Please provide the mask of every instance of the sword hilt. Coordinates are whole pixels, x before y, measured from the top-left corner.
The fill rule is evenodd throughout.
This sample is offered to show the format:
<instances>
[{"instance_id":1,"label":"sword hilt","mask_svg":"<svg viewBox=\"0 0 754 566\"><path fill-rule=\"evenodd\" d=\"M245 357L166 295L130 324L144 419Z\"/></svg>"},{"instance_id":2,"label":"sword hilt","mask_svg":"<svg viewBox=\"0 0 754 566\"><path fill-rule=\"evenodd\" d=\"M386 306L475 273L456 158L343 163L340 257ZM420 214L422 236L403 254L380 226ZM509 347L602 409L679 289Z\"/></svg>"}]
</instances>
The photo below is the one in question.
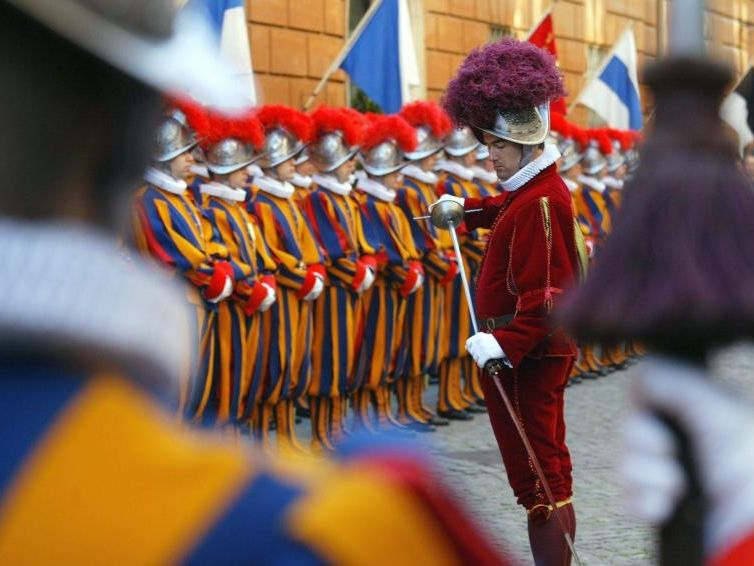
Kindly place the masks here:
<instances>
[{"instance_id":1,"label":"sword hilt","mask_svg":"<svg viewBox=\"0 0 754 566\"><path fill-rule=\"evenodd\" d=\"M484 371L493 378L499 376L502 372L505 367L511 368L512 367L510 363L507 359L499 358L488 361L485 366Z\"/></svg>"}]
</instances>

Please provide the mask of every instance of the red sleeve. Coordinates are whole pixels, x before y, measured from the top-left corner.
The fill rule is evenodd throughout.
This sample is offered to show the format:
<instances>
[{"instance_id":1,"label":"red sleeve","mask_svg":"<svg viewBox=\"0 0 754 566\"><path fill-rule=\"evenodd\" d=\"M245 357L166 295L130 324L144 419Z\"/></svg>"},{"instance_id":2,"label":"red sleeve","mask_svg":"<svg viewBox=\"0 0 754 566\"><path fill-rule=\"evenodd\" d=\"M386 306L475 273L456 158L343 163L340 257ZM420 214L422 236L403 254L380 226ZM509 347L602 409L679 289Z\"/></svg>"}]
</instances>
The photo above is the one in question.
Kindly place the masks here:
<instances>
[{"instance_id":1,"label":"red sleeve","mask_svg":"<svg viewBox=\"0 0 754 566\"><path fill-rule=\"evenodd\" d=\"M710 562L710 566L737 566L747 564L754 564L754 531L731 547L725 549L725 551L711 558Z\"/></svg>"},{"instance_id":2,"label":"red sleeve","mask_svg":"<svg viewBox=\"0 0 754 566\"><path fill-rule=\"evenodd\" d=\"M478 228L483 228L490 229L495 220L502 205L505 195L499 195L494 197L474 198L466 198L464 204L464 210L467 211L482 208L481 212L466 213L465 218L465 224L468 230L474 230Z\"/></svg>"},{"instance_id":3,"label":"red sleeve","mask_svg":"<svg viewBox=\"0 0 754 566\"><path fill-rule=\"evenodd\" d=\"M554 204L548 197L542 197L524 206L515 217L515 225L510 251L509 275L511 288L518 298L514 320L507 326L495 331L495 335L514 367L518 366L524 357L540 345L552 329L550 317L554 302L574 279L573 223L563 220L571 214L570 210L562 210L561 204Z\"/></svg>"}]
</instances>

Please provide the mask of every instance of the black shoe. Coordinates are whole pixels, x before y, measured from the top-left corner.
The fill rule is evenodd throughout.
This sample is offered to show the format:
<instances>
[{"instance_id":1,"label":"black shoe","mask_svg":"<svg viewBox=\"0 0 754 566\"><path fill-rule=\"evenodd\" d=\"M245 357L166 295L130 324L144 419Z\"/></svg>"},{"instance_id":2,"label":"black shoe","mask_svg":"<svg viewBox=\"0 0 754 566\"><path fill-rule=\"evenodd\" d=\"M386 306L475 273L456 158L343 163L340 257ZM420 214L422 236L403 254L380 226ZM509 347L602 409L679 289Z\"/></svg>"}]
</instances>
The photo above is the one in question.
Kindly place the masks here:
<instances>
[{"instance_id":1,"label":"black shoe","mask_svg":"<svg viewBox=\"0 0 754 566\"><path fill-rule=\"evenodd\" d=\"M582 378L579 376L574 376L569 378L568 385L575 385L579 384L583 382Z\"/></svg>"},{"instance_id":2,"label":"black shoe","mask_svg":"<svg viewBox=\"0 0 754 566\"><path fill-rule=\"evenodd\" d=\"M606 376L611 373L611 369L609 367L603 366L598 370L598 375L602 377Z\"/></svg>"},{"instance_id":3,"label":"black shoe","mask_svg":"<svg viewBox=\"0 0 754 566\"><path fill-rule=\"evenodd\" d=\"M298 419L303 418L310 418L311 414L310 409L305 407L297 406L296 409L296 415ZM300 419L295 422L300 423Z\"/></svg>"},{"instance_id":4,"label":"black shoe","mask_svg":"<svg viewBox=\"0 0 754 566\"><path fill-rule=\"evenodd\" d=\"M448 419L440 417L436 415L433 415L428 418L429 425L430 424L434 426L447 426L451 423Z\"/></svg>"},{"instance_id":5,"label":"black shoe","mask_svg":"<svg viewBox=\"0 0 754 566\"><path fill-rule=\"evenodd\" d=\"M473 420L473 416L464 410L451 409L447 411L438 411L438 415L443 418L450 420L464 421L468 421Z\"/></svg>"},{"instance_id":6,"label":"black shoe","mask_svg":"<svg viewBox=\"0 0 754 566\"><path fill-rule=\"evenodd\" d=\"M592 371L587 371L582 373L579 377L583 380L593 380L598 379L599 375L599 374Z\"/></svg>"},{"instance_id":7,"label":"black shoe","mask_svg":"<svg viewBox=\"0 0 754 566\"><path fill-rule=\"evenodd\" d=\"M428 379L428 384L432 385L436 385L439 384L440 379L439 376L435 375L430 375Z\"/></svg>"},{"instance_id":8,"label":"black shoe","mask_svg":"<svg viewBox=\"0 0 754 566\"><path fill-rule=\"evenodd\" d=\"M486 401L483 399L477 399L475 402L476 405L480 407L486 408Z\"/></svg>"},{"instance_id":9,"label":"black shoe","mask_svg":"<svg viewBox=\"0 0 754 566\"><path fill-rule=\"evenodd\" d=\"M466 408L465 411L472 414L483 414L487 412L487 408L479 406L475 404L472 404Z\"/></svg>"}]
</instances>

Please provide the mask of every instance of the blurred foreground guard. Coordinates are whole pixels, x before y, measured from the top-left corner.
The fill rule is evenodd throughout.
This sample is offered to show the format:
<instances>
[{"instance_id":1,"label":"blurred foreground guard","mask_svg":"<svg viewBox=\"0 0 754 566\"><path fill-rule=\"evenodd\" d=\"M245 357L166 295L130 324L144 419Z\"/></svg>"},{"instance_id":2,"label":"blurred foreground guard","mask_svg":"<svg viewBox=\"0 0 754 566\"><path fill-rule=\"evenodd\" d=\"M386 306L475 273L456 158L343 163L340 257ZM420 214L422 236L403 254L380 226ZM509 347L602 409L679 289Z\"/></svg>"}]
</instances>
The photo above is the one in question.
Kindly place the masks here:
<instances>
[{"instance_id":1,"label":"blurred foreground guard","mask_svg":"<svg viewBox=\"0 0 754 566\"><path fill-rule=\"evenodd\" d=\"M0 100L2 171L0 237L4 259L15 275L0 284L0 427L7 432L0 437L0 563L4 564L319 563L494 564L500 562L486 542L474 532L451 501L428 478L422 463L391 447L351 453L347 461L296 466L229 448L210 438L186 438L151 398L150 389L168 392L187 353L186 318L179 291L136 262L124 263L107 228L113 226L148 163L152 134L159 118L159 95L155 89L173 85L134 70L151 54L160 61L167 40L140 20L152 23L174 3L151 0L115 15L104 15L108 2L0 2L0 68L3 78ZM202 66L193 70L220 88L224 80ZM119 45L117 57L97 48L92 38ZM53 29L73 40L79 39L72 22L82 25L80 47L61 38ZM47 168L38 168L39 156L44 154ZM156 78L171 76L170 68Z\"/></svg>"},{"instance_id":2,"label":"blurred foreground guard","mask_svg":"<svg viewBox=\"0 0 754 566\"><path fill-rule=\"evenodd\" d=\"M573 284L579 270L580 233L576 227L570 194L557 172L556 162L560 156L556 146L543 143L549 131L549 100L563 96L562 78L551 56L528 43L507 39L470 53L449 86L444 105L457 123L471 127L489 148L504 193L496 197L460 199L446 194L439 200L455 200L467 210L478 209L482 212L465 214L467 229L487 228L491 230L476 282L476 307L481 331L469 338L465 346L481 369L491 360L502 359L510 364L500 372L500 383L510 398L544 473L544 481L538 476L515 424L492 380L496 378L485 371L482 381L491 423L502 454L508 479L519 503L527 509L530 546L537 565L570 564L571 556L564 532L574 537L576 524L572 503L571 459L565 442L564 391L576 354L573 342L551 324L551 312L564 290ZM555 504L550 501L543 481L549 484Z\"/></svg>"},{"instance_id":3,"label":"blurred foreground guard","mask_svg":"<svg viewBox=\"0 0 754 566\"><path fill-rule=\"evenodd\" d=\"M664 564L754 564L754 412L713 380L707 361L714 348L754 336L754 252L750 230L754 209L754 191L736 164L736 147L726 133L717 112L726 88L734 78L730 70L701 56L674 55L651 66L645 71L645 83L652 89L656 102L654 125L643 148L641 165L625 190L621 215L584 287L567 302L564 317L581 338L612 344L628 339L640 341L653 349L656 355L638 370L633 392L633 412L625 428L624 478L627 484L629 508L640 517L661 526L660 560Z\"/></svg>"}]
</instances>

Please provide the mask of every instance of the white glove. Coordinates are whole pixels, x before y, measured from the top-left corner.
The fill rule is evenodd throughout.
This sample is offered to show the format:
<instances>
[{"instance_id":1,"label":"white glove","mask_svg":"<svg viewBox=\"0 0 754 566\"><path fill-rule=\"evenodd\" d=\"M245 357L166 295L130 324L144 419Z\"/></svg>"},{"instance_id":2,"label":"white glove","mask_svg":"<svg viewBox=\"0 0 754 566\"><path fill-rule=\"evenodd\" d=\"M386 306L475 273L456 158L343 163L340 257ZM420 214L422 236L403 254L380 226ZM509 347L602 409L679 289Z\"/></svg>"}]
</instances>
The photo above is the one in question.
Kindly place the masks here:
<instances>
[{"instance_id":1,"label":"white glove","mask_svg":"<svg viewBox=\"0 0 754 566\"><path fill-rule=\"evenodd\" d=\"M424 276L421 272L417 274L417 279L414 285L410 291L409 290L409 294L412 294L419 290L423 284L424 280Z\"/></svg>"},{"instance_id":2,"label":"white glove","mask_svg":"<svg viewBox=\"0 0 754 566\"><path fill-rule=\"evenodd\" d=\"M222 292L217 296L211 299L208 299L208 302L215 304L227 298L232 294L234 286L233 283L233 278L226 276L224 286Z\"/></svg>"},{"instance_id":3,"label":"white glove","mask_svg":"<svg viewBox=\"0 0 754 566\"><path fill-rule=\"evenodd\" d=\"M371 267L367 267L364 278L361 284L357 290L358 293L362 293L369 289L373 284L375 280L375 274Z\"/></svg>"},{"instance_id":4,"label":"white glove","mask_svg":"<svg viewBox=\"0 0 754 566\"><path fill-rule=\"evenodd\" d=\"M686 477L677 461L674 439L667 427L650 412L655 409L674 419L689 436L705 492L709 499L710 511L705 521L705 544L708 554L716 553L754 530L754 413L751 408L712 380L712 376L701 369L665 359L655 358L646 363L634 381L634 411L625 424L623 435L625 446L622 470L629 512L653 524L662 523L668 518L686 489Z\"/></svg>"},{"instance_id":5,"label":"white glove","mask_svg":"<svg viewBox=\"0 0 754 566\"><path fill-rule=\"evenodd\" d=\"M276 292L274 288L266 283L262 282L262 284L267 292L267 296L262 301L258 309L259 312L266 312L276 301Z\"/></svg>"},{"instance_id":6,"label":"white glove","mask_svg":"<svg viewBox=\"0 0 754 566\"><path fill-rule=\"evenodd\" d=\"M303 298L304 301L311 301L315 300L319 297L322 292L324 288L324 281L322 276L318 274L315 274L315 282L312 288L307 295L306 294Z\"/></svg>"},{"instance_id":7,"label":"white glove","mask_svg":"<svg viewBox=\"0 0 754 566\"><path fill-rule=\"evenodd\" d=\"M463 207L466 199L447 194L443 194L440 198L429 206L429 211L431 212L434 206L441 202L447 201L451 201L457 203Z\"/></svg>"},{"instance_id":8,"label":"white glove","mask_svg":"<svg viewBox=\"0 0 754 566\"><path fill-rule=\"evenodd\" d=\"M492 334L484 332L478 332L466 340L465 346L467 351L473 358L479 367L483 369L489 360L498 359L508 359L497 340Z\"/></svg>"}]
</instances>

